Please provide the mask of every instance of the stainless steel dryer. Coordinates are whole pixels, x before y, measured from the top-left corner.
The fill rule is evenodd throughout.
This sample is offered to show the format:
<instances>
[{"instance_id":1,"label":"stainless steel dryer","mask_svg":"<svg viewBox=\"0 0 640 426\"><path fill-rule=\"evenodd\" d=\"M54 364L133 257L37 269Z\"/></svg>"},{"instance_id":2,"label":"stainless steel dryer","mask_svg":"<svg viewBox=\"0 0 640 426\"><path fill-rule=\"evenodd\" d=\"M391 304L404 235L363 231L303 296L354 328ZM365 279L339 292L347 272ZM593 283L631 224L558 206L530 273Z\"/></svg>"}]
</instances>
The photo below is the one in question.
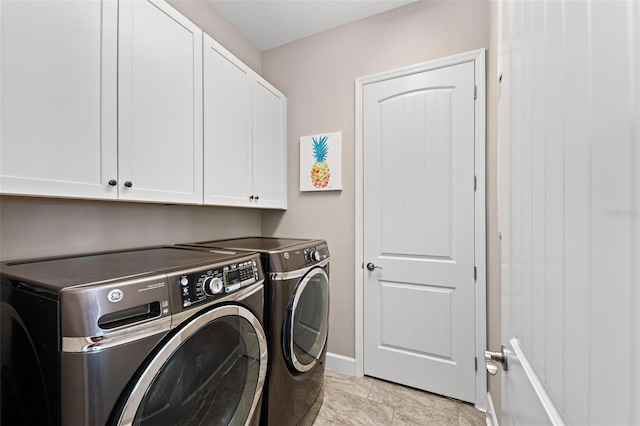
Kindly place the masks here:
<instances>
[{"instance_id":1,"label":"stainless steel dryer","mask_svg":"<svg viewBox=\"0 0 640 426\"><path fill-rule=\"evenodd\" d=\"M258 254L224 255L170 247L156 247L143 249L11 262L0 264L2 332L2 425L21 425L241 425L258 424L267 363L266 337L261 322L263 318L263 272Z\"/></svg>"},{"instance_id":2,"label":"stainless steel dryer","mask_svg":"<svg viewBox=\"0 0 640 426\"><path fill-rule=\"evenodd\" d=\"M329 250L325 240L312 240L281 238L248 237L244 238L192 243L191 246L207 250L226 250L231 253L248 252L261 252L266 278L266 330L270 353L266 389L263 406L263 424L274 426L312 424L323 402L323 383L328 331L329 301Z\"/></svg>"}]
</instances>

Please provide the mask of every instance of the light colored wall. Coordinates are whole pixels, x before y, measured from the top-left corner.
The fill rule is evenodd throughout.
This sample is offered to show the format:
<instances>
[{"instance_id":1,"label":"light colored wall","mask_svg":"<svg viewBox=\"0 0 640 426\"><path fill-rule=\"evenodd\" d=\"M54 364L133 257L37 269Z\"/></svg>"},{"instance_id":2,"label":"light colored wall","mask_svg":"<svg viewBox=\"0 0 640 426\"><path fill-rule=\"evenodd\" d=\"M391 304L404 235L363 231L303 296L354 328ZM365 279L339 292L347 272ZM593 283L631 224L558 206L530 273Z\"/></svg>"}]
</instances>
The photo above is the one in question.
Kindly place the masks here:
<instances>
[{"instance_id":1,"label":"light colored wall","mask_svg":"<svg viewBox=\"0 0 640 426\"><path fill-rule=\"evenodd\" d=\"M210 5L207 0L165 0L171 5L205 32L256 72L261 75L262 59L262 52L257 49L247 38L222 15Z\"/></svg>"},{"instance_id":2,"label":"light colored wall","mask_svg":"<svg viewBox=\"0 0 640 426\"><path fill-rule=\"evenodd\" d=\"M352 358L355 352L354 319L354 229L354 79L363 76L489 46L489 3L482 1L420 1L404 7L276 48L263 53L263 76L288 96L288 134L289 176L288 211L284 213L264 212L262 226L264 235L296 236L300 235L324 238L328 241L331 254L331 306L329 351ZM343 192L299 193L299 140L301 136L335 131L343 131ZM495 195L490 184L489 214L495 214ZM488 142L489 149L494 149L494 144Z\"/></svg>"},{"instance_id":3,"label":"light colored wall","mask_svg":"<svg viewBox=\"0 0 640 426\"><path fill-rule=\"evenodd\" d=\"M0 197L0 259L5 260L54 255L59 255L153 245L170 244L200 240L233 237L241 235L259 235L261 231L261 213L255 210L196 206L114 202L36 198Z\"/></svg>"}]
</instances>

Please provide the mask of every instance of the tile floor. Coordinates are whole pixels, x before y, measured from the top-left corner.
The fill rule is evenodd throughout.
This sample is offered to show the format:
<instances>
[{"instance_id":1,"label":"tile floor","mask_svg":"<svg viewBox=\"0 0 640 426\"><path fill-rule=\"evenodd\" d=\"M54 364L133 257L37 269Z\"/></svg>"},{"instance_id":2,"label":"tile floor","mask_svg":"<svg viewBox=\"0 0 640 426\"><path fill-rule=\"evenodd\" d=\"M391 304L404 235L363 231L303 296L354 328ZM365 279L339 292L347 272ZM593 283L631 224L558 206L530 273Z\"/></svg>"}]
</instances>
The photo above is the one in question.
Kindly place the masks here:
<instances>
[{"instance_id":1,"label":"tile floor","mask_svg":"<svg viewBox=\"0 0 640 426\"><path fill-rule=\"evenodd\" d=\"M313 426L340 425L436 425L485 426L485 415L470 404L369 377L358 378L326 369L324 385L324 402Z\"/></svg>"}]
</instances>

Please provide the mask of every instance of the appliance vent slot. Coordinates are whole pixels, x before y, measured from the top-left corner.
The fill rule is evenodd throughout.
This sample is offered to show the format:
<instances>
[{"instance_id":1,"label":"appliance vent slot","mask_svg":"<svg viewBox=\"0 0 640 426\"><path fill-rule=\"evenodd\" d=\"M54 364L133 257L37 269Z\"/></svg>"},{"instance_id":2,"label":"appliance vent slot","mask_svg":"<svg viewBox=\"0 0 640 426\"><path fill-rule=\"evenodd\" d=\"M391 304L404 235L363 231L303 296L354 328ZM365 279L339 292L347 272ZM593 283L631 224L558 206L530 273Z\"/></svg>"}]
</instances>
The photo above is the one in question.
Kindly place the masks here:
<instances>
[{"instance_id":1,"label":"appliance vent slot","mask_svg":"<svg viewBox=\"0 0 640 426\"><path fill-rule=\"evenodd\" d=\"M103 329L111 329L143 321L161 316L160 302L153 302L146 304L103 315L103 316L98 319L98 326Z\"/></svg>"}]
</instances>

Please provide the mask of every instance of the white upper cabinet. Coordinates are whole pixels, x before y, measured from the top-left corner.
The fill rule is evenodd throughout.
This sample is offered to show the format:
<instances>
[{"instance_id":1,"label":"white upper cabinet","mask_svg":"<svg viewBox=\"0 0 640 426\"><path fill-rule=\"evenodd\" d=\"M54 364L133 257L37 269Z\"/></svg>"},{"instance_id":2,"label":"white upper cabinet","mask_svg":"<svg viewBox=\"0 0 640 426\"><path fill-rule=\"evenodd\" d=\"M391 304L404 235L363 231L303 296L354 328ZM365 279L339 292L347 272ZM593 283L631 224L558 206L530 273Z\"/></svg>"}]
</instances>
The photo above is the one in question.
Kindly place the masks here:
<instances>
[{"instance_id":1,"label":"white upper cabinet","mask_svg":"<svg viewBox=\"0 0 640 426\"><path fill-rule=\"evenodd\" d=\"M286 97L273 87L206 34L204 40L204 204L267 208L286 208Z\"/></svg>"},{"instance_id":2,"label":"white upper cabinet","mask_svg":"<svg viewBox=\"0 0 640 426\"><path fill-rule=\"evenodd\" d=\"M231 55L212 39L205 34L204 39L204 171L204 203L209 204L220 204L232 206L247 206L252 186L251 153L251 121L249 105L249 70L244 64Z\"/></svg>"},{"instance_id":3,"label":"white upper cabinet","mask_svg":"<svg viewBox=\"0 0 640 426\"><path fill-rule=\"evenodd\" d=\"M192 203L202 203L202 31L164 1L121 1L119 11L119 79L118 83L119 105L118 118L119 156L119 183L120 199L161 202Z\"/></svg>"},{"instance_id":4,"label":"white upper cabinet","mask_svg":"<svg viewBox=\"0 0 640 426\"><path fill-rule=\"evenodd\" d=\"M254 201L259 207L280 208L286 208L287 194L287 160L286 117L287 113L286 104L286 98L276 89L260 77L256 77L252 82L252 110L253 124L252 128L253 144L252 160L253 168L253 191Z\"/></svg>"},{"instance_id":5,"label":"white upper cabinet","mask_svg":"<svg viewBox=\"0 0 640 426\"><path fill-rule=\"evenodd\" d=\"M204 204L249 207L286 208L286 97L209 37L205 37L198 27L162 0L28 1L0 1L1 84L0 137L0 194L191 204Z\"/></svg>"},{"instance_id":6,"label":"white upper cabinet","mask_svg":"<svg viewBox=\"0 0 640 426\"><path fill-rule=\"evenodd\" d=\"M116 133L117 95L117 3L112 1L64 1L58 2L0 1L1 78L0 193L9 194L116 199L117 187L109 185L109 181L117 179L117 137Z\"/></svg>"}]
</instances>

